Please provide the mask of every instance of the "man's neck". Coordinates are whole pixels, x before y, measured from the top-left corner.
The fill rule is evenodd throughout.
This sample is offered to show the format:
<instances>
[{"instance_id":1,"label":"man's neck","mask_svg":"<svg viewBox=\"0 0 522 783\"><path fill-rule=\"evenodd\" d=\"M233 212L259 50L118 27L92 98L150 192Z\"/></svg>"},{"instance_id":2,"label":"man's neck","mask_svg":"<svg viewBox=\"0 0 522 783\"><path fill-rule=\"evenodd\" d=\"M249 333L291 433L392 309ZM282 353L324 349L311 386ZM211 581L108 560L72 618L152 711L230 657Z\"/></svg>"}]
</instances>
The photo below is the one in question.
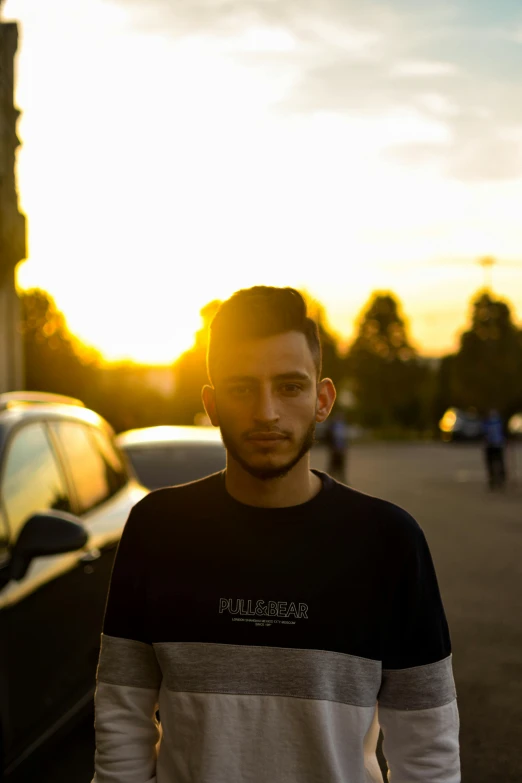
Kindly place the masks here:
<instances>
[{"instance_id":1,"label":"man's neck","mask_svg":"<svg viewBox=\"0 0 522 783\"><path fill-rule=\"evenodd\" d=\"M309 455L306 455L287 475L279 478L264 480L253 477L228 455L227 459L226 480L226 488L229 494L236 500L247 505L270 508L288 507L304 503L312 499L320 491L322 484L320 477L310 471Z\"/></svg>"}]
</instances>

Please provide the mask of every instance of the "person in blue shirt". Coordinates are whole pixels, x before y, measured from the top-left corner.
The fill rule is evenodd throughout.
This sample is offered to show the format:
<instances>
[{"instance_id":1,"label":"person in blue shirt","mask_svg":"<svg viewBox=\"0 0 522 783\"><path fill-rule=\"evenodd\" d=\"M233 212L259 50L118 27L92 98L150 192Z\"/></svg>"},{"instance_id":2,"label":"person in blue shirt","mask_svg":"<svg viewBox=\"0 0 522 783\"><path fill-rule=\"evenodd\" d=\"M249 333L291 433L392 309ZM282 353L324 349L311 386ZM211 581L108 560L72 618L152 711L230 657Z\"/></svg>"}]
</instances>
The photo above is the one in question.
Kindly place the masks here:
<instances>
[{"instance_id":1,"label":"person in blue shirt","mask_svg":"<svg viewBox=\"0 0 522 783\"><path fill-rule=\"evenodd\" d=\"M328 431L327 442L329 449L329 459L328 472L337 480L345 484L347 480L346 471L346 462L348 441L346 427L342 413L337 410L332 417Z\"/></svg>"},{"instance_id":2,"label":"person in blue shirt","mask_svg":"<svg viewBox=\"0 0 522 783\"><path fill-rule=\"evenodd\" d=\"M491 490L504 487L506 480L506 472L504 455L505 441L503 422L499 412L495 409L491 409L484 422L484 438L485 456L488 475L488 483Z\"/></svg>"}]
</instances>

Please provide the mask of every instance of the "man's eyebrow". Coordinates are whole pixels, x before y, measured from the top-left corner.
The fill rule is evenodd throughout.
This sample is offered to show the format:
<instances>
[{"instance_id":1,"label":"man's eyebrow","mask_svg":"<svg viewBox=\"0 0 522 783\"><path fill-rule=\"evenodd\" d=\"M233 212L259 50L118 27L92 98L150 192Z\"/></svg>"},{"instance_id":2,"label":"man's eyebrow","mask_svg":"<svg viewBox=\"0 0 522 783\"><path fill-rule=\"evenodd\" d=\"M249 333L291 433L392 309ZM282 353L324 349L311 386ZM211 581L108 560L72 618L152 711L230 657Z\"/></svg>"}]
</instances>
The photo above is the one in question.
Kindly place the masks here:
<instances>
[{"instance_id":1,"label":"man's eyebrow","mask_svg":"<svg viewBox=\"0 0 522 783\"><path fill-rule=\"evenodd\" d=\"M245 375L230 375L226 376L222 379L225 382L249 382L257 380L253 377Z\"/></svg>"},{"instance_id":2,"label":"man's eyebrow","mask_svg":"<svg viewBox=\"0 0 522 783\"><path fill-rule=\"evenodd\" d=\"M310 381L311 379L309 375L300 371L289 371L291 372L281 373L276 375L271 379L280 381L283 380L293 380ZM231 375L225 377L223 380L228 383L235 382L258 382L258 378L246 375Z\"/></svg>"},{"instance_id":3,"label":"man's eyebrow","mask_svg":"<svg viewBox=\"0 0 522 783\"><path fill-rule=\"evenodd\" d=\"M307 381L311 380L309 374L298 371L289 372L280 374L274 376L274 380L283 380L298 379L303 381Z\"/></svg>"}]
</instances>

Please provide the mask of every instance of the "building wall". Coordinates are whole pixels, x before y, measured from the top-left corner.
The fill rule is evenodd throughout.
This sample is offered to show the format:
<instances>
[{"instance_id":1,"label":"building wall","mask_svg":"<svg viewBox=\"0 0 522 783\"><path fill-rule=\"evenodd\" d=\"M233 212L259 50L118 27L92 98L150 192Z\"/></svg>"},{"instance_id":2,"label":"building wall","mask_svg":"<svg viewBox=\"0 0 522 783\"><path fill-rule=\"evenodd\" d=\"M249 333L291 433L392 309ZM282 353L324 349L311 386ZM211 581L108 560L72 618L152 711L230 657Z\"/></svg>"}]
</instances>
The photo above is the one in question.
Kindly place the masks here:
<instances>
[{"instance_id":1,"label":"building wall","mask_svg":"<svg viewBox=\"0 0 522 783\"><path fill-rule=\"evenodd\" d=\"M22 346L22 337L20 329L20 305L15 286L15 269L17 264L26 257L26 234L25 217L19 212L15 176L15 155L19 142L16 133L16 125L19 113L14 106L14 61L18 44L18 32L16 23L0 23L0 392L24 388L24 380Z\"/></svg>"},{"instance_id":2,"label":"building wall","mask_svg":"<svg viewBox=\"0 0 522 783\"><path fill-rule=\"evenodd\" d=\"M24 389L24 381L23 345L20 330L20 301L17 295L14 280L14 270L0 287L0 392Z\"/></svg>"}]
</instances>

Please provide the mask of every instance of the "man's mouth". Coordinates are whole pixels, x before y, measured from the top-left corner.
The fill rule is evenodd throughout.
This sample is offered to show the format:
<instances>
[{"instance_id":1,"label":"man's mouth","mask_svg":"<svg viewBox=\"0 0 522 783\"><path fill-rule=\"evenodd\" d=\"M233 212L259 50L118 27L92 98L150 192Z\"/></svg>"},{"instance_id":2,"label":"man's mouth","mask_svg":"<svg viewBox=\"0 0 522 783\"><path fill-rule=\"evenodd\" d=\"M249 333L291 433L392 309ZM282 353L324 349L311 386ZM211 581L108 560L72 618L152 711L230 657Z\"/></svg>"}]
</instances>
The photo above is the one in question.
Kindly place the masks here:
<instances>
[{"instance_id":1,"label":"man's mouth","mask_svg":"<svg viewBox=\"0 0 522 783\"><path fill-rule=\"evenodd\" d=\"M273 441L277 441L286 439L286 436L280 434L272 433L254 433L249 436L248 440L269 442Z\"/></svg>"}]
</instances>

